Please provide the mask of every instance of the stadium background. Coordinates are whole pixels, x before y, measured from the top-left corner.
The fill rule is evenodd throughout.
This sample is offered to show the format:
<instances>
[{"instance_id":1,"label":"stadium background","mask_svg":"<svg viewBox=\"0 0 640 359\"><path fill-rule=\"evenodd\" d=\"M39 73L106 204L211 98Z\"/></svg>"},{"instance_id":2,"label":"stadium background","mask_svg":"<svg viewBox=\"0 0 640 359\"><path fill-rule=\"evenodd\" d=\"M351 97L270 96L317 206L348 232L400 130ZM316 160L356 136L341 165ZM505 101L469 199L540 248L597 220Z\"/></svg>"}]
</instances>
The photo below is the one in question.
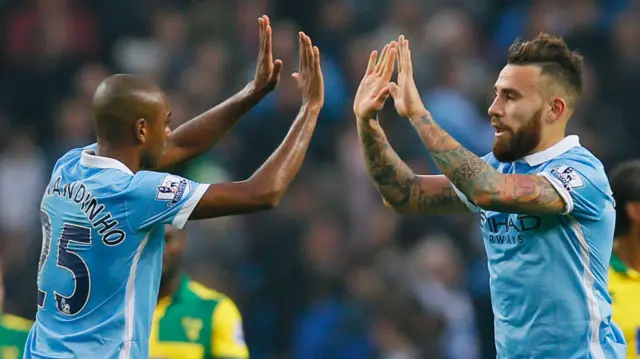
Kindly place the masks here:
<instances>
[{"instance_id":1,"label":"stadium background","mask_svg":"<svg viewBox=\"0 0 640 359\"><path fill-rule=\"evenodd\" d=\"M325 105L303 169L278 209L267 213L191 223L185 267L198 281L229 294L239 305L245 320L245 331L253 358L429 358L470 359L495 357L486 263L475 216L397 216L384 207L366 173L357 140L351 102L371 49L380 47L403 32L411 41L418 86L436 120L459 141L479 155L490 151L493 133L485 111L491 101L493 80L504 63L507 46L518 36L530 37L542 30L564 37L587 57L585 101L570 123L570 130L604 162L606 168L640 153L640 107L637 103L640 80L640 1L542 0L535 1L463 0L203 0L181 1L139 0L0 0L2 35L0 89L0 249L5 266L6 294L5 311L32 318L35 310L35 279L41 240L37 213L44 186L54 161L69 148L91 143L90 99L99 81L116 71L140 74L156 79L169 93L175 125L222 101L250 80L257 51L257 17L266 12L273 19L275 56L284 60L286 73L277 90L253 110L216 149L176 171L196 181L222 181L247 178L280 142L297 112L300 97L289 75L297 64L296 32L303 28L321 49L326 88ZM387 110L382 119L393 145L418 173L436 171L410 125Z\"/></svg>"}]
</instances>

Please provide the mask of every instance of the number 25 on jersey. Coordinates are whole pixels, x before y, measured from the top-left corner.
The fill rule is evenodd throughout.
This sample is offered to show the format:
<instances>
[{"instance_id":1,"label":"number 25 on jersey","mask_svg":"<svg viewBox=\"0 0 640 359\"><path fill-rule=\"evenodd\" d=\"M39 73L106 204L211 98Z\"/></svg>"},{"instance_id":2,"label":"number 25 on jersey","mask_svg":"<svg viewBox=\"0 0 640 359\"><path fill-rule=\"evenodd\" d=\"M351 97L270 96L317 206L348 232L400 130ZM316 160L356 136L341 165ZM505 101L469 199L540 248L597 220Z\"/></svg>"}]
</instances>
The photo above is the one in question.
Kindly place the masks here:
<instances>
[{"instance_id":1,"label":"number 25 on jersey","mask_svg":"<svg viewBox=\"0 0 640 359\"><path fill-rule=\"evenodd\" d=\"M91 245L91 228L68 223L64 223L58 238L52 238L54 232L51 223L50 217L45 211L41 211L41 221L43 236L43 241L38 270L38 307L43 309L49 293L41 288L45 286L41 279L43 271L51 253L52 242L57 245L55 253L56 267L64 270L73 277L74 289L72 293L59 293L53 288L48 289L53 293L57 310L68 316L75 316L83 310L88 301L91 289L91 281L89 269L81 256L74 252L74 248ZM54 270L52 266L48 270Z\"/></svg>"}]
</instances>

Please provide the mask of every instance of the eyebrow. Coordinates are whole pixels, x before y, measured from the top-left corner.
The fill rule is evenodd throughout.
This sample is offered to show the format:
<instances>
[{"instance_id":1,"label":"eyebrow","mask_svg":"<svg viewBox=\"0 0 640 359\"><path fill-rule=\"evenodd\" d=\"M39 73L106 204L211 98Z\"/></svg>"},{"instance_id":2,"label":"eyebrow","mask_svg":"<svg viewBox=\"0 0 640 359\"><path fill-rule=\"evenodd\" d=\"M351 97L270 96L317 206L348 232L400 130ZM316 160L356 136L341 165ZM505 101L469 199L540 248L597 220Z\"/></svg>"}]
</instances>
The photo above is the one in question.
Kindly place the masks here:
<instances>
[{"instance_id":1,"label":"eyebrow","mask_svg":"<svg viewBox=\"0 0 640 359\"><path fill-rule=\"evenodd\" d=\"M504 88L498 89L495 85L493 88L496 93L500 91L504 93L509 94L522 95L522 93L521 92L511 88Z\"/></svg>"}]
</instances>

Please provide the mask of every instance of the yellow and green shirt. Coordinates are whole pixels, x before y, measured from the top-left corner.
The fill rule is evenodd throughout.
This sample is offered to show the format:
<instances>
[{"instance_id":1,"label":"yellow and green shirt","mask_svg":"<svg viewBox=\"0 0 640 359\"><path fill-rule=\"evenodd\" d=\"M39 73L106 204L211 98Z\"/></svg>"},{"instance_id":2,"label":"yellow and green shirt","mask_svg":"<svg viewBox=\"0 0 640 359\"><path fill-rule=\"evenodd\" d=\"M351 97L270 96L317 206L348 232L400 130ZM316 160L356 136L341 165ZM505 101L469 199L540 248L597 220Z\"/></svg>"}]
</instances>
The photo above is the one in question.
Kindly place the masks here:
<instances>
[{"instance_id":1,"label":"yellow and green shirt","mask_svg":"<svg viewBox=\"0 0 640 359\"><path fill-rule=\"evenodd\" d=\"M0 359L18 359L22 358L24 348L28 335L33 323L31 321L12 315L0 313Z\"/></svg>"},{"instance_id":2,"label":"yellow and green shirt","mask_svg":"<svg viewBox=\"0 0 640 359\"><path fill-rule=\"evenodd\" d=\"M613 321L618 324L623 332L627 343L627 359L640 359L640 274L627 266L613 253L611 261L609 275L609 289L613 304Z\"/></svg>"},{"instance_id":3,"label":"yellow and green shirt","mask_svg":"<svg viewBox=\"0 0 640 359\"><path fill-rule=\"evenodd\" d=\"M244 339L241 316L237 307L229 298L194 281L190 280L187 276L183 276L179 288L172 297L159 300L154 316L150 340L150 359L246 359L250 357Z\"/></svg>"}]
</instances>

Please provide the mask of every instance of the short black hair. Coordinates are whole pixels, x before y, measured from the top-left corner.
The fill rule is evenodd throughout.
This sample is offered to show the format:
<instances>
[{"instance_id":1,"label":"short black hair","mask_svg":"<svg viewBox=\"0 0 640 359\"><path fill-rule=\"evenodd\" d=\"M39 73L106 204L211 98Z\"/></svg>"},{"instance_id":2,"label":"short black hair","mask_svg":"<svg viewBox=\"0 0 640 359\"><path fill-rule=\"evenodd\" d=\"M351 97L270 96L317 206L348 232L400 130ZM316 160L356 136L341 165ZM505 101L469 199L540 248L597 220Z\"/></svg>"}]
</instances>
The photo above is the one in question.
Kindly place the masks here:
<instances>
[{"instance_id":1,"label":"short black hair","mask_svg":"<svg viewBox=\"0 0 640 359\"><path fill-rule=\"evenodd\" d=\"M611 187L616 205L616 219L615 236L628 234L630 222L626 212L626 206L629 202L640 201L640 160L631 160L620 164L614 167L610 172L609 178Z\"/></svg>"},{"instance_id":2,"label":"short black hair","mask_svg":"<svg viewBox=\"0 0 640 359\"><path fill-rule=\"evenodd\" d=\"M508 48L508 58L507 63L514 65L535 65L541 67L541 74L546 76L554 80L562 86L570 97L570 105L574 106L577 102L582 92L583 86L582 74L583 70L583 58L577 51L572 51L561 37L552 36L545 33L540 33L535 39L527 41L517 40Z\"/></svg>"},{"instance_id":3,"label":"short black hair","mask_svg":"<svg viewBox=\"0 0 640 359\"><path fill-rule=\"evenodd\" d=\"M141 76L126 74L116 74L104 79L96 90L92 102L93 119L95 123L97 136L100 141L106 141L112 143L120 143L128 138L127 130L134 121L140 118L148 119L156 110L156 102L162 91L155 83Z\"/></svg>"}]
</instances>

